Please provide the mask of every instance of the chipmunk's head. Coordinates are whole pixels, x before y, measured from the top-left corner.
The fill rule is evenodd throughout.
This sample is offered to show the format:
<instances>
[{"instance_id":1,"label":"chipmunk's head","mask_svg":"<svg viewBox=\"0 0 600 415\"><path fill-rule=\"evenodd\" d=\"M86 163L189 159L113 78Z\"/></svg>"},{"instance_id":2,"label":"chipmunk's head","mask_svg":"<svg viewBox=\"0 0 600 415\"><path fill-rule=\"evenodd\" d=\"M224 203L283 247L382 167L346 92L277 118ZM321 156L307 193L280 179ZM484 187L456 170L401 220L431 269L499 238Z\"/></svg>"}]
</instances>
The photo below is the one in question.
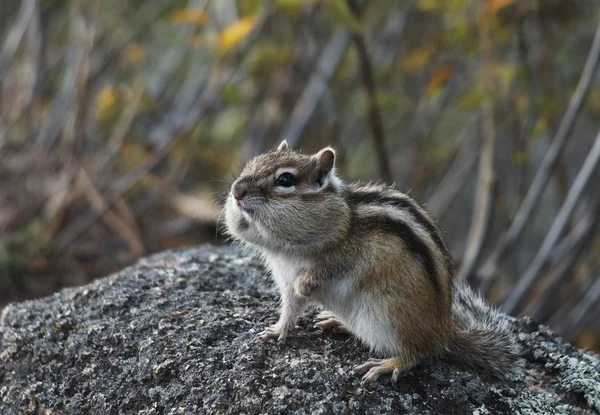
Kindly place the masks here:
<instances>
[{"instance_id":1,"label":"chipmunk's head","mask_svg":"<svg viewBox=\"0 0 600 415\"><path fill-rule=\"evenodd\" d=\"M335 173L335 152L331 147L327 147L312 155L304 155L289 149L287 142L283 141L276 150L256 157L245 166L237 180L233 183L226 205L225 213L228 232L235 238L253 246L271 251L297 251L317 249L341 235L348 226L349 216L348 208L342 195L343 185Z\"/></svg>"}]
</instances>

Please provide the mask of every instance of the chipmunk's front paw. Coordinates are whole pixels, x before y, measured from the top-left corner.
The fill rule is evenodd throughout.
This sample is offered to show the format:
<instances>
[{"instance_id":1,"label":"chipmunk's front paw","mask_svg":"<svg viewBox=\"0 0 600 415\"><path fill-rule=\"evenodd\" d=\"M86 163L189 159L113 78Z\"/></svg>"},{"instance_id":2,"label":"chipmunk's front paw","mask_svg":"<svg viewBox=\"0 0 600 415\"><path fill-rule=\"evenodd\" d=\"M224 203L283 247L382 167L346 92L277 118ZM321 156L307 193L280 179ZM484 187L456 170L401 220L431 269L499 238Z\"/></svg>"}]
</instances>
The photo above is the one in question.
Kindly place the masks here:
<instances>
[{"instance_id":1,"label":"chipmunk's front paw","mask_svg":"<svg viewBox=\"0 0 600 415\"><path fill-rule=\"evenodd\" d=\"M259 341L263 342L263 343L273 339L276 339L279 344L285 344L290 330L284 329L277 325L273 325L268 327L260 333L259 333L257 337Z\"/></svg>"}]
</instances>

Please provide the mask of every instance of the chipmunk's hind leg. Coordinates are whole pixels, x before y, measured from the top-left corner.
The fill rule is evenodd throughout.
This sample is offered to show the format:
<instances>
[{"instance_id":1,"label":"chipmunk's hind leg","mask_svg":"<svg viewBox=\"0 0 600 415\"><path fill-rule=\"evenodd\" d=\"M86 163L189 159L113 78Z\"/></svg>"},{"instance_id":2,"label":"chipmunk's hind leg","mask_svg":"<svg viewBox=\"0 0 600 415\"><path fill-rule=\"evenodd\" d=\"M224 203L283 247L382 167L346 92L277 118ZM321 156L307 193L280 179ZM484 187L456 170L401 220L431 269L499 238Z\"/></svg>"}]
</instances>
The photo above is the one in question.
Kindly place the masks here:
<instances>
[{"instance_id":1,"label":"chipmunk's hind leg","mask_svg":"<svg viewBox=\"0 0 600 415\"><path fill-rule=\"evenodd\" d=\"M396 383L400 374L405 371L413 367L415 364L398 357L383 359L370 359L365 363L354 368L354 372L358 374L364 374L361 383L366 384L376 381L381 375L392 374L392 381Z\"/></svg>"},{"instance_id":2,"label":"chipmunk's hind leg","mask_svg":"<svg viewBox=\"0 0 600 415\"><path fill-rule=\"evenodd\" d=\"M322 311L315 317L314 321L315 323L315 327L323 330L328 329L336 328L344 330L349 331L339 319L332 313L328 311Z\"/></svg>"}]
</instances>

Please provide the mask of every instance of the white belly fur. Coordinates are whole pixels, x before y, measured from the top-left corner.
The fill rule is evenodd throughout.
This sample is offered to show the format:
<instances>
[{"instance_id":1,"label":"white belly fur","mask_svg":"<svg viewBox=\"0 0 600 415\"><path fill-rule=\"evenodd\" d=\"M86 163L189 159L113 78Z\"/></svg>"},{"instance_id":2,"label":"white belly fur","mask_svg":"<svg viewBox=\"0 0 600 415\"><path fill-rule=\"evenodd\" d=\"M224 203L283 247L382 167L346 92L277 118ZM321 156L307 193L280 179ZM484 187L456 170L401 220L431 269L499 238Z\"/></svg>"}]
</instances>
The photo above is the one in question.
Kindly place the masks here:
<instances>
[{"instance_id":1,"label":"white belly fur","mask_svg":"<svg viewBox=\"0 0 600 415\"><path fill-rule=\"evenodd\" d=\"M402 351L390 316L384 314L382 305L376 306L381 300L374 299L369 292L357 293L354 288L355 276L346 276L326 283L323 287L316 290L312 296L315 302L336 315L352 333L358 337L374 351L388 355L399 355ZM267 255L266 261L271 270L274 279L280 290L294 284L297 275L300 270L309 269L311 265L309 261L303 258L280 257L273 255Z\"/></svg>"},{"instance_id":2,"label":"white belly fur","mask_svg":"<svg viewBox=\"0 0 600 415\"><path fill-rule=\"evenodd\" d=\"M368 292L356 293L353 286L353 279L349 277L344 278L335 280L327 284L315 294L315 298L323 307L336 315L350 331L364 342L375 352L390 355L397 355L402 352L394 326L392 319L383 313L383 308Z\"/></svg>"},{"instance_id":3,"label":"white belly fur","mask_svg":"<svg viewBox=\"0 0 600 415\"><path fill-rule=\"evenodd\" d=\"M281 257L274 255L268 255L266 258L266 262L271 271L273 277L280 290L293 284L299 271L306 269L310 269L310 263L308 260L301 258L293 258Z\"/></svg>"}]
</instances>

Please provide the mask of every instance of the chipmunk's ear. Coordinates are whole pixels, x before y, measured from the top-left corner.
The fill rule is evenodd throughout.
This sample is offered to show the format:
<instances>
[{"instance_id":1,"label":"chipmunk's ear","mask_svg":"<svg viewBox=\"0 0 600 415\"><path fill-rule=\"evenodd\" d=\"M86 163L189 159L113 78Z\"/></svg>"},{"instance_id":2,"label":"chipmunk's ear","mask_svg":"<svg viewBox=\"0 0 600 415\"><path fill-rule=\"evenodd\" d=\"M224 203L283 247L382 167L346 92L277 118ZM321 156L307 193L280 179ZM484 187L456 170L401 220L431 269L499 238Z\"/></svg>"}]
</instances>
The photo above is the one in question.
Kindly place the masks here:
<instances>
[{"instance_id":1,"label":"chipmunk's ear","mask_svg":"<svg viewBox=\"0 0 600 415\"><path fill-rule=\"evenodd\" d=\"M286 140L283 140L278 146L276 151L280 152L281 151L288 151L289 149L289 148L288 144Z\"/></svg>"},{"instance_id":2,"label":"chipmunk's ear","mask_svg":"<svg viewBox=\"0 0 600 415\"><path fill-rule=\"evenodd\" d=\"M330 147L326 147L319 151L316 155L319 165L319 173L323 175L329 174L332 170L334 166L335 162L335 151Z\"/></svg>"}]
</instances>

